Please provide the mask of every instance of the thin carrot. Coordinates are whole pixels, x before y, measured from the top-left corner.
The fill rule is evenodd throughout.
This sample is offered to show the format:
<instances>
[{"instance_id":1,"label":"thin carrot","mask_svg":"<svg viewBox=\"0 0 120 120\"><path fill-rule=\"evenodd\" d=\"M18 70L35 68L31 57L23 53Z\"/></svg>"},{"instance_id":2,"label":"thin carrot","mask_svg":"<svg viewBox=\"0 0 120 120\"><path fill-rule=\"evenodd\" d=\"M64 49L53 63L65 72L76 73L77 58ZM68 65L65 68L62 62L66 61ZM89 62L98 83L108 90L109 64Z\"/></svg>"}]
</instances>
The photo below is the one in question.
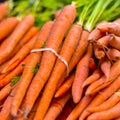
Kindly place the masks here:
<instances>
[{"instance_id":1,"label":"thin carrot","mask_svg":"<svg viewBox=\"0 0 120 120\"><path fill-rule=\"evenodd\" d=\"M120 71L120 60L119 60L115 62L112 66L110 70L110 73L109 80L106 81L106 78L104 74L100 79L99 79L93 83L87 88L86 92L87 96L89 94L93 94L99 91L108 85L116 79L120 74L119 69Z\"/></svg>"},{"instance_id":2,"label":"thin carrot","mask_svg":"<svg viewBox=\"0 0 120 120\"><path fill-rule=\"evenodd\" d=\"M63 108L64 108L65 104L67 103L71 96L70 93L71 92L67 93L61 97L56 99L53 99L53 100L44 118L44 120L55 120L60 113L61 113Z\"/></svg>"},{"instance_id":3,"label":"thin carrot","mask_svg":"<svg viewBox=\"0 0 120 120\"><path fill-rule=\"evenodd\" d=\"M52 99L52 98L54 95L57 88L57 86L62 76L62 74L66 71L66 67L68 67L59 59L57 59L57 60L51 75L46 85L38 107L34 119L38 119L42 120L44 117L46 113ZM67 35L60 52L60 56L64 59L65 59L68 64L69 64L71 57L72 59L72 55L73 55L78 43L80 35L80 31L79 33L81 27L77 24L75 24L70 30ZM39 113L41 113L41 116L39 116Z\"/></svg>"},{"instance_id":4,"label":"thin carrot","mask_svg":"<svg viewBox=\"0 0 120 120\"><path fill-rule=\"evenodd\" d=\"M108 120L113 119L119 117L120 117L119 110L120 112L120 102L113 107L107 110L99 112L96 112L94 113L89 116L88 116L87 120Z\"/></svg>"},{"instance_id":5,"label":"thin carrot","mask_svg":"<svg viewBox=\"0 0 120 120\"><path fill-rule=\"evenodd\" d=\"M8 3L6 2L2 3L0 3L0 20L1 20L7 15L8 11Z\"/></svg>"},{"instance_id":6,"label":"thin carrot","mask_svg":"<svg viewBox=\"0 0 120 120\"><path fill-rule=\"evenodd\" d=\"M71 88L74 78L74 73L73 73L71 74L70 74L68 78L66 78L65 82L62 84L55 94L54 98L55 96L55 98L59 97L63 95Z\"/></svg>"},{"instance_id":7,"label":"thin carrot","mask_svg":"<svg viewBox=\"0 0 120 120\"><path fill-rule=\"evenodd\" d=\"M84 120L90 113L88 110L88 108L93 107L99 105L105 101L107 99L120 88L120 76L116 79L115 80L112 84L111 84L105 88L100 92L99 91L97 95L96 93L96 95L92 101L80 116L79 119L80 120Z\"/></svg>"},{"instance_id":8,"label":"thin carrot","mask_svg":"<svg viewBox=\"0 0 120 120\"><path fill-rule=\"evenodd\" d=\"M7 60L5 59L9 59L9 56L12 52L17 44L23 36L29 29L32 25L33 27L34 21L34 20L33 16L29 15L28 15L26 16L25 16L23 20L18 24L10 36L5 40L4 41L1 45L0 48L0 64L1 64Z\"/></svg>"},{"instance_id":9,"label":"thin carrot","mask_svg":"<svg viewBox=\"0 0 120 120\"><path fill-rule=\"evenodd\" d=\"M25 57L29 54L33 47L38 37L39 33L38 33L34 36L33 37L33 38L20 49L16 54L8 63L1 72L1 73L5 73L10 71L14 69Z\"/></svg>"},{"instance_id":10,"label":"thin carrot","mask_svg":"<svg viewBox=\"0 0 120 120\"><path fill-rule=\"evenodd\" d=\"M23 99L25 95L27 89L34 75L33 68L35 68L36 64L39 62L40 62L41 57L42 53L31 53L28 57L28 59L31 61L26 62L26 64L23 71L21 78L18 85L18 89L16 90L14 98L12 102L11 109L11 113L13 116L17 116L17 113ZM54 22L50 21L45 24L43 26L39 34L39 36L35 44L34 48L39 47L37 48L41 48L43 46L44 42L46 42L47 39L53 24L53 23ZM23 94L18 94L21 93Z\"/></svg>"},{"instance_id":11,"label":"thin carrot","mask_svg":"<svg viewBox=\"0 0 120 120\"><path fill-rule=\"evenodd\" d=\"M3 73L5 74L0 74L0 80L1 80L9 73Z\"/></svg>"},{"instance_id":12,"label":"thin carrot","mask_svg":"<svg viewBox=\"0 0 120 120\"><path fill-rule=\"evenodd\" d=\"M1 73L1 72L6 65L8 64L9 60L0 65L0 75Z\"/></svg>"},{"instance_id":13,"label":"thin carrot","mask_svg":"<svg viewBox=\"0 0 120 120\"><path fill-rule=\"evenodd\" d=\"M102 71L100 69L96 69L93 73L92 75L91 75L84 81L82 86L84 87L92 83L98 79L102 76Z\"/></svg>"},{"instance_id":14,"label":"thin carrot","mask_svg":"<svg viewBox=\"0 0 120 120\"><path fill-rule=\"evenodd\" d=\"M76 72L75 71L75 76L72 86L72 92L73 100L76 104L77 103L80 101L83 91L82 85L83 85L84 80L88 77L89 73L89 67L88 69L89 61L90 57L91 59L92 53L92 44L89 44L88 48L86 53L83 57L79 62L77 65Z\"/></svg>"},{"instance_id":15,"label":"thin carrot","mask_svg":"<svg viewBox=\"0 0 120 120\"><path fill-rule=\"evenodd\" d=\"M109 97L111 98L109 98L104 102L101 104L97 106L88 108L88 111L93 112L98 112L106 110L111 108L115 106L120 100L120 88L119 90L115 92L112 96Z\"/></svg>"},{"instance_id":16,"label":"thin carrot","mask_svg":"<svg viewBox=\"0 0 120 120\"><path fill-rule=\"evenodd\" d=\"M8 18L7 18L1 21L0 24L0 42L4 40L4 38L9 37L7 36L11 34L10 33L14 30L16 26L19 22L20 21L16 18L14 17L10 17Z\"/></svg>"},{"instance_id":17,"label":"thin carrot","mask_svg":"<svg viewBox=\"0 0 120 120\"><path fill-rule=\"evenodd\" d=\"M93 97L91 96L84 96L81 100L75 107L69 115L66 120L76 120L84 110L91 101Z\"/></svg>"},{"instance_id":18,"label":"thin carrot","mask_svg":"<svg viewBox=\"0 0 120 120\"><path fill-rule=\"evenodd\" d=\"M29 101L30 104L29 105L27 104L25 113L28 114L31 110L34 103L39 94L45 83L49 77L54 65L56 58L56 56L52 53L48 51L44 51L46 52L43 52L43 55L41 60L41 64L39 69L31 84L29 90L28 88L27 100L25 101ZM52 28L49 36L45 46L47 48L51 48L57 52L59 51L59 47L61 46L62 42L63 39L66 33L70 27L75 18L76 14L76 12L75 7L71 5L66 5L68 6L64 7L59 16L56 20Z\"/></svg>"}]
</instances>

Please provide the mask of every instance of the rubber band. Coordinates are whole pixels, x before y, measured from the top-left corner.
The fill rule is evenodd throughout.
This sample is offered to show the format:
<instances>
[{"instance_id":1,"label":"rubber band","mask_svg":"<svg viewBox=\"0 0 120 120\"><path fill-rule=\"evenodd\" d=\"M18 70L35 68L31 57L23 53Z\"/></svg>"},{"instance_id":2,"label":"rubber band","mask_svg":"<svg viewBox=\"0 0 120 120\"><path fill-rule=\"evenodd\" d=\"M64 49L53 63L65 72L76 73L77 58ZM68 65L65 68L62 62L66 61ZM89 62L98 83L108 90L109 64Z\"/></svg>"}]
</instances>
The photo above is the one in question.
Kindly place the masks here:
<instances>
[{"instance_id":1,"label":"rubber band","mask_svg":"<svg viewBox=\"0 0 120 120\"><path fill-rule=\"evenodd\" d=\"M115 93L119 98L120 96L120 92L115 92Z\"/></svg>"},{"instance_id":2,"label":"rubber band","mask_svg":"<svg viewBox=\"0 0 120 120\"><path fill-rule=\"evenodd\" d=\"M59 59L65 64L67 71L67 75L69 75L69 72L68 65L67 61L54 50L51 48L42 48L38 49L35 49L31 50L31 53L36 52L49 51L55 54L58 58Z\"/></svg>"}]
</instances>

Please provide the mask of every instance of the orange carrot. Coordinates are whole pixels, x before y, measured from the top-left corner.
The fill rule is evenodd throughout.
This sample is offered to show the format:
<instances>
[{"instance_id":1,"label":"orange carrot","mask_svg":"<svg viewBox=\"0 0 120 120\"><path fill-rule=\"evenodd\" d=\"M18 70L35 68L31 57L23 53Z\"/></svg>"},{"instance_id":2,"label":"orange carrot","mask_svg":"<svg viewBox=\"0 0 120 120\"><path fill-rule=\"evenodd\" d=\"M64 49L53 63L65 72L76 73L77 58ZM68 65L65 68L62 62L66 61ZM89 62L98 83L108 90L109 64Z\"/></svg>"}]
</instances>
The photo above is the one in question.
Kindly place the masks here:
<instances>
[{"instance_id":1,"label":"orange carrot","mask_svg":"<svg viewBox=\"0 0 120 120\"><path fill-rule=\"evenodd\" d=\"M61 10L57 10L54 14L54 18L56 19L60 14Z\"/></svg>"},{"instance_id":2,"label":"orange carrot","mask_svg":"<svg viewBox=\"0 0 120 120\"><path fill-rule=\"evenodd\" d=\"M80 119L78 120L84 120L90 113L88 110L88 108L93 107L99 105L105 101L107 99L120 88L120 76L116 79L115 80L112 84L111 84L105 88L100 92L97 94L89 105L80 116Z\"/></svg>"},{"instance_id":3,"label":"orange carrot","mask_svg":"<svg viewBox=\"0 0 120 120\"><path fill-rule=\"evenodd\" d=\"M86 53L83 57L79 62L77 66L74 80L72 86L72 92L73 100L76 104L77 103L80 101L83 91L82 85L83 85L84 80L88 77L89 73L89 67L88 69L89 61L90 57L91 59L92 53L92 44L89 44L88 48Z\"/></svg>"},{"instance_id":4,"label":"orange carrot","mask_svg":"<svg viewBox=\"0 0 120 120\"><path fill-rule=\"evenodd\" d=\"M0 20L1 20L7 15L8 11L8 3L6 2L2 3L0 3Z\"/></svg>"},{"instance_id":5,"label":"orange carrot","mask_svg":"<svg viewBox=\"0 0 120 120\"><path fill-rule=\"evenodd\" d=\"M14 69L25 57L29 54L33 47L38 37L38 34L36 34L33 38L20 49L17 53L8 63L1 72L1 73L5 73L10 71Z\"/></svg>"},{"instance_id":6,"label":"orange carrot","mask_svg":"<svg viewBox=\"0 0 120 120\"><path fill-rule=\"evenodd\" d=\"M93 112L98 112L106 110L111 108L117 104L120 100L120 89L117 91L109 98L107 100L101 104L97 106L88 108L88 111Z\"/></svg>"},{"instance_id":7,"label":"orange carrot","mask_svg":"<svg viewBox=\"0 0 120 120\"><path fill-rule=\"evenodd\" d=\"M98 79L102 76L102 73L100 69L96 69L93 73L92 75L91 75L84 81L82 86L84 87L92 83Z\"/></svg>"},{"instance_id":8,"label":"orange carrot","mask_svg":"<svg viewBox=\"0 0 120 120\"><path fill-rule=\"evenodd\" d=\"M1 80L9 73L3 73L5 74L0 74L0 80Z\"/></svg>"},{"instance_id":9,"label":"orange carrot","mask_svg":"<svg viewBox=\"0 0 120 120\"><path fill-rule=\"evenodd\" d=\"M5 40L4 41L1 45L0 48L0 64L1 64L7 60L5 59L9 59L9 56L12 52L17 44L23 36L29 29L34 23L34 19L33 16L29 15L27 15L17 26L9 37Z\"/></svg>"},{"instance_id":10,"label":"orange carrot","mask_svg":"<svg viewBox=\"0 0 120 120\"><path fill-rule=\"evenodd\" d=\"M120 71L120 60L119 60L115 62L112 66L110 70L110 75L108 80L106 82L106 78L104 74L100 79L99 79L93 83L87 88L86 93L88 95L93 94L99 91L108 85L116 79L120 74L119 69Z\"/></svg>"},{"instance_id":11,"label":"orange carrot","mask_svg":"<svg viewBox=\"0 0 120 120\"><path fill-rule=\"evenodd\" d=\"M69 94L71 93L66 93L66 94L59 98L55 99L53 99L53 100L50 107L49 108L44 118L44 120L55 120L57 117L62 111L65 105L68 101L69 100L71 95Z\"/></svg>"},{"instance_id":12,"label":"orange carrot","mask_svg":"<svg viewBox=\"0 0 120 120\"><path fill-rule=\"evenodd\" d=\"M8 64L9 60L0 65L0 75L1 73L1 72L6 65Z\"/></svg>"},{"instance_id":13,"label":"orange carrot","mask_svg":"<svg viewBox=\"0 0 120 120\"><path fill-rule=\"evenodd\" d=\"M94 113L89 116L88 116L87 120L108 120L113 119L119 117L120 117L119 110L120 112L120 102L113 107L107 110L99 112L96 112Z\"/></svg>"},{"instance_id":14,"label":"orange carrot","mask_svg":"<svg viewBox=\"0 0 120 120\"><path fill-rule=\"evenodd\" d=\"M112 46L112 47L117 49L120 50L120 37L114 35L114 34L110 35L112 36L110 40L109 41L109 45Z\"/></svg>"},{"instance_id":15,"label":"orange carrot","mask_svg":"<svg viewBox=\"0 0 120 120\"><path fill-rule=\"evenodd\" d=\"M67 77L65 81L60 87L57 91L54 97L56 98L61 96L67 92L71 87L74 79L74 73L70 74L72 75L69 75L68 79Z\"/></svg>"},{"instance_id":16,"label":"orange carrot","mask_svg":"<svg viewBox=\"0 0 120 120\"><path fill-rule=\"evenodd\" d=\"M14 98L12 102L11 110L11 114L14 116L17 116L17 113L23 99L27 89L34 75L33 68L35 68L36 64L39 62L40 62L41 57L42 53L31 53L28 57L28 59L31 61L26 62L26 64L23 71L21 78L17 87L19 88L15 91L15 95ZM39 34L39 36L34 47L34 48L36 47L41 48L46 40L47 40L47 38L50 32L51 28L53 24L53 23L54 22L50 21L48 22L44 25L43 26ZM18 93L23 93L21 94Z\"/></svg>"},{"instance_id":17,"label":"orange carrot","mask_svg":"<svg viewBox=\"0 0 120 120\"><path fill-rule=\"evenodd\" d=\"M69 115L66 120L75 120L79 117L82 112L87 106L91 101L93 97L91 96L84 96L81 100L75 107Z\"/></svg>"},{"instance_id":18,"label":"orange carrot","mask_svg":"<svg viewBox=\"0 0 120 120\"><path fill-rule=\"evenodd\" d=\"M35 118L33 119L38 119L42 120L44 117L46 113L52 99L52 98L54 95L57 88L57 86L61 78L63 73L66 71L66 67L68 67L59 59L57 59L57 60L51 75L46 85L38 107L37 110L36 115L35 113ZM79 39L80 35L80 31L79 33L81 27L79 25L75 24L70 30L67 35L60 52L60 56L69 64L71 58L77 46ZM39 113L41 113L40 117L39 114Z\"/></svg>"},{"instance_id":19,"label":"orange carrot","mask_svg":"<svg viewBox=\"0 0 120 120\"><path fill-rule=\"evenodd\" d=\"M26 110L25 113L28 114L29 114L36 99L39 94L45 83L48 79L53 68L56 58L56 57L53 53L49 51L45 51L44 53L43 51L43 55L41 60L41 64L39 69L31 84L29 90L28 88L27 100L25 101L29 101L30 104L26 106ZM56 20L52 28L49 36L46 43L45 47L47 48L51 48L57 52L59 51L59 47L61 46L62 42L63 39L66 33L70 27L75 18L76 14L76 10L74 6L70 5L66 5L68 6L64 7L59 16Z\"/></svg>"},{"instance_id":20,"label":"orange carrot","mask_svg":"<svg viewBox=\"0 0 120 120\"><path fill-rule=\"evenodd\" d=\"M10 34L15 28L19 21L17 18L13 17L8 17L10 18L7 18L1 21L0 24L0 42L3 40L5 40L3 39L9 36L7 35L11 35Z\"/></svg>"}]
</instances>

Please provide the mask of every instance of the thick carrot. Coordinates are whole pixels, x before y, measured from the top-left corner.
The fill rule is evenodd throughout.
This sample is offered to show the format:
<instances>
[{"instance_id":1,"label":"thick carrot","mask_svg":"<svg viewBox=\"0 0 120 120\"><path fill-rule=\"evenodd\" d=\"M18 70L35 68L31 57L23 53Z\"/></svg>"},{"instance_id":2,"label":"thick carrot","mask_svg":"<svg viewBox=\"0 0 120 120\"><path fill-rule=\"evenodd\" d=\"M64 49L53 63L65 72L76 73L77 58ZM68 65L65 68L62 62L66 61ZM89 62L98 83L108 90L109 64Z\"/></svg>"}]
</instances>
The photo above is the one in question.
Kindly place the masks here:
<instances>
[{"instance_id":1,"label":"thick carrot","mask_svg":"<svg viewBox=\"0 0 120 120\"><path fill-rule=\"evenodd\" d=\"M79 62L77 65L76 72L75 71L75 76L72 86L72 94L73 100L76 104L77 103L80 101L83 91L83 88L82 87L83 83L88 76L89 74L89 59L91 58L92 54L92 44L89 44L88 48L86 53L83 57Z\"/></svg>"},{"instance_id":2,"label":"thick carrot","mask_svg":"<svg viewBox=\"0 0 120 120\"><path fill-rule=\"evenodd\" d=\"M119 117L120 117L119 110L120 112L120 102L113 107L107 110L99 112L96 112L94 113L89 116L88 116L87 120L108 120L113 119Z\"/></svg>"},{"instance_id":3,"label":"thick carrot","mask_svg":"<svg viewBox=\"0 0 120 120\"><path fill-rule=\"evenodd\" d=\"M7 15L8 11L8 3L6 2L2 3L0 3L0 20L1 20Z\"/></svg>"},{"instance_id":4,"label":"thick carrot","mask_svg":"<svg viewBox=\"0 0 120 120\"><path fill-rule=\"evenodd\" d=\"M107 100L101 104L97 106L88 108L88 111L93 112L98 112L106 110L111 108L117 104L120 100L120 89L117 91L109 98Z\"/></svg>"},{"instance_id":5,"label":"thick carrot","mask_svg":"<svg viewBox=\"0 0 120 120\"><path fill-rule=\"evenodd\" d=\"M31 53L28 57L29 60L31 60L27 62L24 68L21 78L19 83L18 88L15 93L14 100L13 98L11 109L11 113L13 116L17 116L18 109L20 106L25 94L30 83L34 75L34 72L32 71L35 67L38 62L40 62L41 57L42 53ZM47 39L53 24L53 23L54 22L50 21L48 22L44 25L43 26L39 34L38 38L34 47L34 48L38 47L36 48L41 48L43 46L44 42L46 42ZM23 93L21 94L18 93Z\"/></svg>"},{"instance_id":6,"label":"thick carrot","mask_svg":"<svg viewBox=\"0 0 120 120\"><path fill-rule=\"evenodd\" d=\"M81 100L75 107L69 115L66 120L76 120L84 110L91 101L93 97L91 96L84 96Z\"/></svg>"},{"instance_id":7,"label":"thick carrot","mask_svg":"<svg viewBox=\"0 0 120 120\"><path fill-rule=\"evenodd\" d=\"M120 50L120 37L114 35L114 34L110 35L112 36L110 40L109 39L109 44L110 46L119 50Z\"/></svg>"},{"instance_id":8,"label":"thick carrot","mask_svg":"<svg viewBox=\"0 0 120 120\"><path fill-rule=\"evenodd\" d=\"M39 69L31 84L29 90L28 88L27 102L28 100L30 104L26 106L26 110L25 113L28 114L31 110L34 103L39 94L45 83L48 79L53 68L56 58L56 57L52 52L46 51L42 53L44 54L43 55L41 60L41 64ZM64 7L59 16L56 20L52 28L45 47L47 48L51 48L57 52L59 51L59 47L61 46L62 42L63 39L66 33L70 27L75 18L76 14L76 12L75 7L71 5L66 5L68 6Z\"/></svg>"},{"instance_id":9,"label":"thick carrot","mask_svg":"<svg viewBox=\"0 0 120 120\"><path fill-rule=\"evenodd\" d=\"M94 94L95 93L99 91L108 85L116 79L120 74L119 69L120 71L120 60L119 60L115 62L112 66L110 70L110 75L108 80L106 82L106 78L104 74L100 79L99 79L93 83L88 87L86 91L86 95Z\"/></svg>"},{"instance_id":10,"label":"thick carrot","mask_svg":"<svg viewBox=\"0 0 120 120\"><path fill-rule=\"evenodd\" d=\"M109 48L107 52L106 50L107 57L108 56L111 61L115 61L120 60L120 51L114 48Z\"/></svg>"},{"instance_id":11,"label":"thick carrot","mask_svg":"<svg viewBox=\"0 0 120 120\"><path fill-rule=\"evenodd\" d=\"M107 23L102 24L97 27L101 32L108 32L114 34L118 36L120 36L120 24L116 22L112 22L112 23L109 22Z\"/></svg>"},{"instance_id":12,"label":"thick carrot","mask_svg":"<svg viewBox=\"0 0 120 120\"><path fill-rule=\"evenodd\" d=\"M97 94L96 95L92 101L80 116L79 120L84 120L90 113L88 110L88 108L93 107L99 105L105 101L107 99L120 88L120 76L116 79L115 80L115 81L107 87L102 90L102 91Z\"/></svg>"},{"instance_id":13,"label":"thick carrot","mask_svg":"<svg viewBox=\"0 0 120 120\"><path fill-rule=\"evenodd\" d=\"M0 80L1 80L9 73L3 73L5 74L0 74Z\"/></svg>"},{"instance_id":14,"label":"thick carrot","mask_svg":"<svg viewBox=\"0 0 120 120\"><path fill-rule=\"evenodd\" d=\"M55 10L54 16L55 20L60 14L61 10L57 10L56 12Z\"/></svg>"},{"instance_id":15,"label":"thick carrot","mask_svg":"<svg viewBox=\"0 0 120 120\"><path fill-rule=\"evenodd\" d=\"M82 86L84 87L92 83L97 80L103 75L100 69L96 69L93 73L92 75L91 75L84 81Z\"/></svg>"},{"instance_id":16,"label":"thick carrot","mask_svg":"<svg viewBox=\"0 0 120 120\"><path fill-rule=\"evenodd\" d=\"M34 21L34 20L33 16L29 15L28 15L26 16L25 16L23 20L18 24L10 36L5 40L4 41L1 45L0 48L0 64L1 64L7 60L5 59L9 59L9 56L12 52L17 44L23 36L30 28L32 25L33 27Z\"/></svg>"},{"instance_id":17,"label":"thick carrot","mask_svg":"<svg viewBox=\"0 0 120 120\"><path fill-rule=\"evenodd\" d=\"M1 73L1 72L6 65L8 64L9 60L0 65L0 75Z\"/></svg>"},{"instance_id":18,"label":"thick carrot","mask_svg":"<svg viewBox=\"0 0 120 120\"><path fill-rule=\"evenodd\" d=\"M17 53L8 63L1 72L1 73L5 73L10 71L14 69L25 57L29 54L33 47L38 37L39 33L37 34L27 43L20 49Z\"/></svg>"},{"instance_id":19,"label":"thick carrot","mask_svg":"<svg viewBox=\"0 0 120 120\"><path fill-rule=\"evenodd\" d=\"M19 22L20 21L16 18L14 17L10 17L8 18L7 18L1 21L0 24L0 42L4 40L4 38L9 37L7 36L11 34L10 33L14 30L16 26Z\"/></svg>"},{"instance_id":20,"label":"thick carrot","mask_svg":"<svg viewBox=\"0 0 120 120\"><path fill-rule=\"evenodd\" d=\"M60 87L55 94L54 98L55 97L56 98L61 96L67 92L71 87L74 79L74 73L70 74L72 75L69 75L68 79L67 77L65 81Z\"/></svg>"},{"instance_id":21,"label":"thick carrot","mask_svg":"<svg viewBox=\"0 0 120 120\"><path fill-rule=\"evenodd\" d=\"M57 60L51 75L46 85L38 107L37 110L36 115L35 113L35 118L33 119L38 119L42 120L44 117L47 111L53 96L54 96L55 92L57 88L57 86L62 76L62 74L66 71L66 67L68 67L59 59L57 59ZM80 35L80 31L79 33L81 27L77 24L75 24L70 30L67 35L60 52L60 56L69 64L71 58L77 46L79 39ZM41 116L39 116L39 113L41 113Z\"/></svg>"},{"instance_id":22,"label":"thick carrot","mask_svg":"<svg viewBox=\"0 0 120 120\"><path fill-rule=\"evenodd\" d=\"M55 120L57 117L62 111L66 103L67 103L71 96L70 92L68 93L67 93L61 97L56 99L53 99L53 100L44 118L44 120Z\"/></svg>"}]
</instances>

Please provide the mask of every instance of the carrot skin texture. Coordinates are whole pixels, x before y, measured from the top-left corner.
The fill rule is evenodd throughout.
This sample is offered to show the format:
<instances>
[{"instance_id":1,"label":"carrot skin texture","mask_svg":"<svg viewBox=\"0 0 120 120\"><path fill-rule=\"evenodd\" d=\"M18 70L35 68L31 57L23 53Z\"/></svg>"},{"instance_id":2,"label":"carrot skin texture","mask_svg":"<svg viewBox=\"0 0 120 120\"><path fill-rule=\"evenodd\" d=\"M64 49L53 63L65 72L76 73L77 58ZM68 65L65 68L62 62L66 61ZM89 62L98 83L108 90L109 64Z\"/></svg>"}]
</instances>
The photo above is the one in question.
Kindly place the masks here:
<instances>
[{"instance_id":1,"label":"carrot skin texture","mask_svg":"<svg viewBox=\"0 0 120 120\"><path fill-rule=\"evenodd\" d=\"M46 43L45 47L47 48L51 48L55 50L57 53L59 50L60 45L61 47L62 41L66 33L70 27L74 20L76 15L76 10L73 6L69 5L64 8L63 9L60 14L57 18L52 28L48 38L46 42ZM28 92L29 95L30 93L30 97L31 96L35 96L31 98L31 97L28 99L30 102L30 99L32 104L26 107L26 114L28 114L31 110L34 103L41 90L46 82L48 78L49 77L54 65L56 58L56 56L52 53L48 51L44 51L42 56L40 68L39 69L30 86ZM34 88L34 92L33 90Z\"/></svg>"},{"instance_id":2,"label":"carrot skin texture","mask_svg":"<svg viewBox=\"0 0 120 120\"><path fill-rule=\"evenodd\" d=\"M0 42L4 40L4 38L9 37L7 36L11 34L10 33L14 30L16 26L19 22L19 20L18 19L14 17L9 17L11 18L7 18L0 22Z\"/></svg>"},{"instance_id":3,"label":"carrot skin texture","mask_svg":"<svg viewBox=\"0 0 120 120\"><path fill-rule=\"evenodd\" d=\"M37 111L35 115L35 120L38 119L42 120L44 117L45 113L46 113L52 99L52 98L54 95L57 88L58 82L59 82L62 75L65 71L66 70L66 66L63 62L62 63L60 59L57 59L55 66L49 79L47 83L43 92L43 94L40 101L39 105L37 109ZM66 38L63 44L60 54L60 56L62 56L67 62L69 64L71 58L77 46L79 39L80 34L79 32L80 28L79 25L75 24L70 30L68 33ZM41 116L39 116L39 113L41 113ZM59 69L60 68L62 69Z\"/></svg>"},{"instance_id":4,"label":"carrot skin texture","mask_svg":"<svg viewBox=\"0 0 120 120\"><path fill-rule=\"evenodd\" d=\"M7 60L5 59L8 59L10 54L11 54L15 47L22 37L31 26L33 26L34 22L34 20L33 16L29 15L25 16L23 20L18 24L10 36L5 40L4 41L1 45L0 48L0 64L1 64Z\"/></svg>"},{"instance_id":5,"label":"carrot skin texture","mask_svg":"<svg viewBox=\"0 0 120 120\"><path fill-rule=\"evenodd\" d=\"M92 44L89 44L88 47L87 52L79 62L77 65L76 72L75 71L75 76L72 86L72 92L73 100L76 104L77 103L80 101L83 91L82 85L83 85L84 80L88 77L89 71L89 59L91 58L92 54Z\"/></svg>"},{"instance_id":6,"label":"carrot skin texture","mask_svg":"<svg viewBox=\"0 0 120 120\"><path fill-rule=\"evenodd\" d=\"M34 75L34 73L32 71L33 67L34 69L35 67L38 62L40 62L41 57L42 53L31 53L28 57L29 60L31 60L27 62L24 69L20 80L18 85L18 89L16 90L15 94L11 107L11 113L13 116L17 116L17 113L20 106L24 97L28 87ZM46 41L50 31L53 24L53 22L51 21L49 22L47 22L42 28L39 34L38 38L34 47L35 48L36 46L40 48L42 47L45 41ZM22 93L21 95L18 93ZM49 30L46 30L47 29Z\"/></svg>"}]
</instances>

